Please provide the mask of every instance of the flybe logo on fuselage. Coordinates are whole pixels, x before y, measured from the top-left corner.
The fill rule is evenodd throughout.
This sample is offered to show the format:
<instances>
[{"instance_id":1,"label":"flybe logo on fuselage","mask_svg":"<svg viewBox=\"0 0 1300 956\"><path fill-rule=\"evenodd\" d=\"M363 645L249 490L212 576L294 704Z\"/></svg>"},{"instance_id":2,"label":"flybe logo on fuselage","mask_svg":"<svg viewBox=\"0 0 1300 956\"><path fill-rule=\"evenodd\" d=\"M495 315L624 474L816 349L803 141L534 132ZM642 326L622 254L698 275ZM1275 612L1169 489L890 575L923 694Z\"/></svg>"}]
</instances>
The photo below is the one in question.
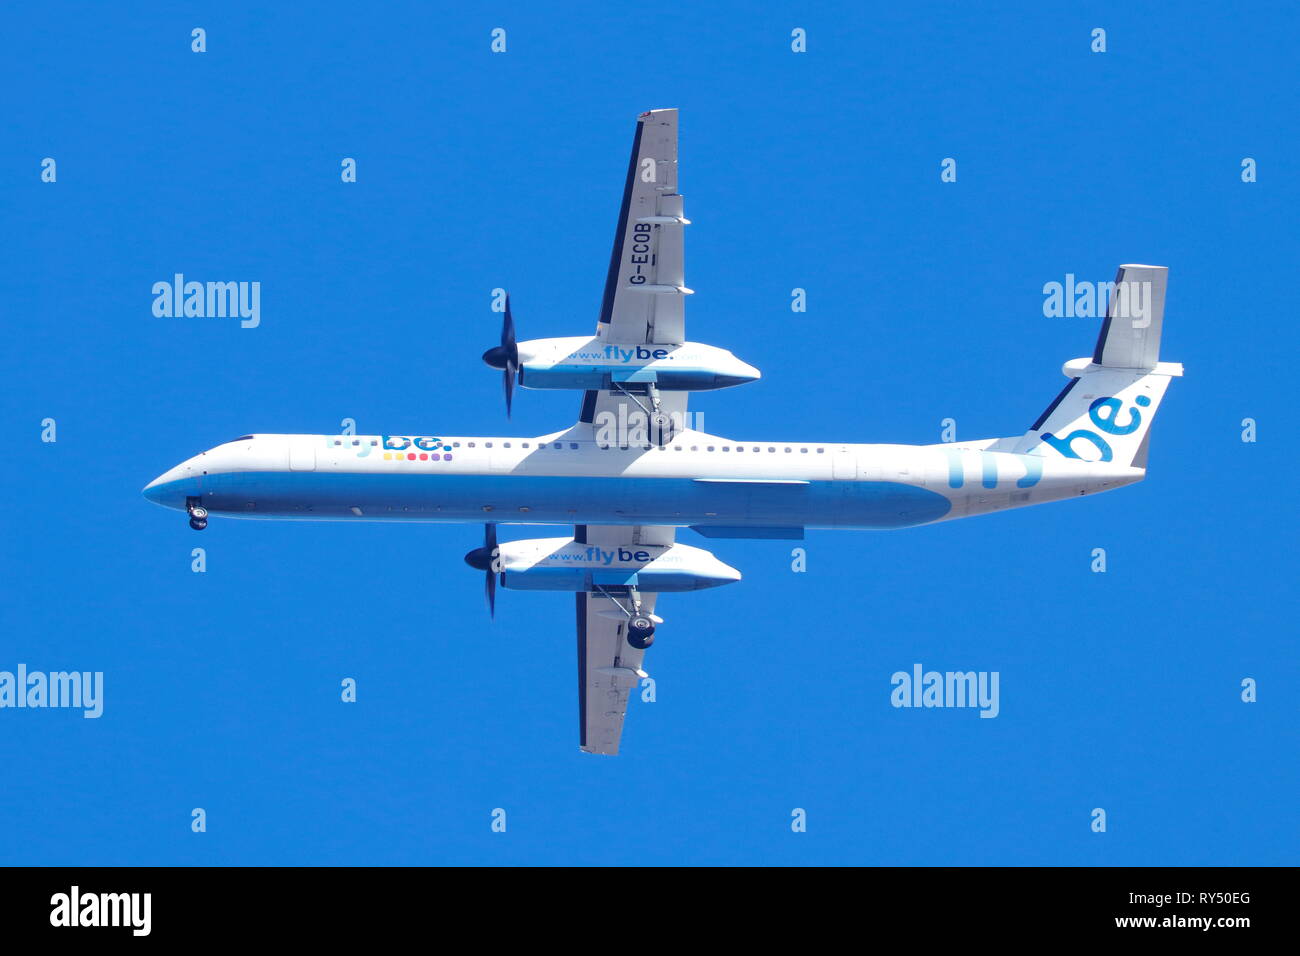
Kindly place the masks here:
<instances>
[{"instance_id":1,"label":"flybe logo on fuselage","mask_svg":"<svg viewBox=\"0 0 1300 956\"><path fill-rule=\"evenodd\" d=\"M669 354L669 350L661 348L655 349L649 349L642 346L633 346L627 349L617 345L606 345L603 350L592 350L584 349L571 353L567 358L588 361L606 361L627 364L633 361L653 361L665 359Z\"/></svg>"},{"instance_id":2,"label":"flybe logo on fuselage","mask_svg":"<svg viewBox=\"0 0 1300 956\"><path fill-rule=\"evenodd\" d=\"M606 566L633 563L644 565L652 560L652 555L648 550L617 547L607 550L594 545L582 549L562 550L554 553L550 557L560 564L590 564ZM653 559L668 563L677 563L677 556L670 552L666 552Z\"/></svg>"},{"instance_id":3,"label":"flybe logo on fuselage","mask_svg":"<svg viewBox=\"0 0 1300 956\"><path fill-rule=\"evenodd\" d=\"M1126 408L1120 399L1113 397L1104 397L1094 400L1089 407L1088 417L1098 430L1112 436L1122 436L1132 434L1140 427L1143 419L1138 407L1130 406ZM1075 459L1108 462L1114 458L1111 444L1093 430L1080 428L1074 430L1063 438L1058 438L1050 433L1043 433L1040 439L1066 457ZM1072 447L1075 440L1084 440L1092 444L1098 457L1085 459ZM1145 395L1139 395L1133 400L1135 405L1144 408L1151 404L1151 399ZM1123 411L1128 411L1128 421L1120 422L1119 417Z\"/></svg>"},{"instance_id":4,"label":"flybe logo on fuselage","mask_svg":"<svg viewBox=\"0 0 1300 956\"><path fill-rule=\"evenodd\" d=\"M440 438L424 436L405 436L383 435L382 440L385 460L430 461L452 461L451 449Z\"/></svg>"}]
</instances>

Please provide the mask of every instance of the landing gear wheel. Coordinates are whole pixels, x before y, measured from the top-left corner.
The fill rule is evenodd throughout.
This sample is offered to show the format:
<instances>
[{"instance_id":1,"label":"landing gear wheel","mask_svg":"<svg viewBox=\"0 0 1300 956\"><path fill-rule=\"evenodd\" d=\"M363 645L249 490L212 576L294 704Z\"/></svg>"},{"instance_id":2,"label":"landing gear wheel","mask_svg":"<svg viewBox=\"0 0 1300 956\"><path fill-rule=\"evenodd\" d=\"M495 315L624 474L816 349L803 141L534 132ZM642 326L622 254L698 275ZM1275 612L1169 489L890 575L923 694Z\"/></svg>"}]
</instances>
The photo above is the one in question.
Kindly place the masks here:
<instances>
[{"instance_id":1,"label":"landing gear wheel","mask_svg":"<svg viewBox=\"0 0 1300 956\"><path fill-rule=\"evenodd\" d=\"M630 618L627 625L627 639L630 646L637 649L644 650L653 645L655 626L647 615L637 614Z\"/></svg>"},{"instance_id":2,"label":"landing gear wheel","mask_svg":"<svg viewBox=\"0 0 1300 956\"><path fill-rule=\"evenodd\" d=\"M661 448L669 444L673 439L674 435L670 416L663 412L655 412L650 416L651 430L655 443Z\"/></svg>"},{"instance_id":3,"label":"landing gear wheel","mask_svg":"<svg viewBox=\"0 0 1300 956\"><path fill-rule=\"evenodd\" d=\"M190 515L192 519L201 520L205 522L208 516L208 512L206 508L196 505L190 509Z\"/></svg>"},{"instance_id":4,"label":"landing gear wheel","mask_svg":"<svg viewBox=\"0 0 1300 956\"><path fill-rule=\"evenodd\" d=\"M206 517L192 517L189 522L191 528L197 531L203 531L207 526L208 522Z\"/></svg>"}]
</instances>

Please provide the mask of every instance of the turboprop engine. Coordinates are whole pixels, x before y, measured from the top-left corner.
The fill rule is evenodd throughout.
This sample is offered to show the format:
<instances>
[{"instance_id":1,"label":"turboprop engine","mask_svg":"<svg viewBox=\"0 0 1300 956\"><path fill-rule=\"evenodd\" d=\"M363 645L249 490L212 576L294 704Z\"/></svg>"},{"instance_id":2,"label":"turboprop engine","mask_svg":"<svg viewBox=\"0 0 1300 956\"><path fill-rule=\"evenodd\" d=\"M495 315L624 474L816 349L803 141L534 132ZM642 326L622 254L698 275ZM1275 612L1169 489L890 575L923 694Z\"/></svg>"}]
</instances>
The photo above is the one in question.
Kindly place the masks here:
<instances>
[{"instance_id":1,"label":"turboprop engine","mask_svg":"<svg viewBox=\"0 0 1300 956\"><path fill-rule=\"evenodd\" d=\"M517 342L510 302L507 295L500 342L483 353L484 363L503 372L503 383L508 415L515 385L533 389L594 390L622 388L630 393L653 395L655 391L700 391L720 389L759 380L761 372L722 348L691 342L676 344L646 343L615 343L589 336L537 339Z\"/></svg>"},{"instance_id":2,"label":"turboprop engine","mask_svg":"<svg viewBox=\"0 0 1300 956\"><path fill-rule=\"evenodd\" d=\"M655 593L698 590L740 581L741 574L706 550L682 544L605 546L578 542L570 537L526 539L496 545L494 530L484 546L466 555L466 563L489 574L489 601L497 575L503 587L519 590L594 591L603 588L619 589L632 588Z\"/></svg>"},{"instance_id":3,"label":"turboprop engine","mask_svg":"<svg viewBox=\"0 0 1300 956\"><path fill-rule=\"evenodd\" d=\"M703 391L729 387L757 380L762 373L724 349L693 342L678 344L615 344L588 337L569 337L532 340L518 343L519 383L524 387L536 389L607 389L619 384L653 384L666 391Z\"/></svg>"}]
</instances>

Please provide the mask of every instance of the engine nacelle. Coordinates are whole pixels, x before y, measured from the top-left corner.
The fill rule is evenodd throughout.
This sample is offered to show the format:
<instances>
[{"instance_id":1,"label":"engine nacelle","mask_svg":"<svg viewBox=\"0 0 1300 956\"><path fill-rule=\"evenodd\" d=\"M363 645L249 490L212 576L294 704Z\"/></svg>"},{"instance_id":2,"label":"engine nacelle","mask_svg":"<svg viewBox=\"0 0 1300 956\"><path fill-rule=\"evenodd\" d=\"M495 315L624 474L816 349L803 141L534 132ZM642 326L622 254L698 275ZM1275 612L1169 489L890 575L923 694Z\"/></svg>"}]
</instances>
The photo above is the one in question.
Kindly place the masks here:
<instances>
[{"instance_id":1,"label":"engine nacelle","mask_svg":"<svg viewBox=\"0 0 1300 956\"><path fill-rule=\"evenodd\" d=\"M542 538L500 543L497 562L503 586L518 590L591 591L597 586L614 587L636 586L641 591L656 593L698 590L735 582L741 579L740 572L717 559L711 552L682 544L664 545L599 545L576 542L573 538Z\"/></svg>"},{"instance_id":2,"label":"engine nacelle","mask_svg":"<svg viewBox=\"0 0 1300 956\"><path fill-rule=\"evenodd\" d=\"M568 337L531 340L518 343L519 385L533 389L610 389L614 383L633 384L652 384L667 391L699 391L725 388L757 380L762 374L727 350L699 343L619 345L588 337Z\"/></svg>"}]
</instances>

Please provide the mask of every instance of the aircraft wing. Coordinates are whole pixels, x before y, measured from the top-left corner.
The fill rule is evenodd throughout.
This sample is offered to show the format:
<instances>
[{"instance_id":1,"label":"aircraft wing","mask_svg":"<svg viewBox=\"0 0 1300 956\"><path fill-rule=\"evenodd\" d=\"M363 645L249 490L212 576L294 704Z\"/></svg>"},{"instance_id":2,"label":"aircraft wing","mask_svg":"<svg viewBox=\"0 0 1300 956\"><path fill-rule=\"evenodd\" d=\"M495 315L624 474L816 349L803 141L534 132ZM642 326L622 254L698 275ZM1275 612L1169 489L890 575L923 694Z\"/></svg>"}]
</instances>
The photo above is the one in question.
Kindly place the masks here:
<instances>
[{"instance_id":1,"label":"aircraft wing","mask_svg":"<svg viewBox=\"0 0 1300 956\"><path fill-rule=\"evenodd\" d=\"M633 648L626 641L626 618L611 599L597 594L578 592L577 597L577 667L580 747L587 753L617 755L629 697L645 674L641 666L646 651ZM675 528L654 526L576 526L575 539L605 546L637 544L673 544ZM641 592L643 613L653 613L657 595Z\"/></svg>"},{"instance_id":2,"label":"aircraft wing","mask_svg":"<svg viewBox=\"0 0 1300 956\"><path fill-rule=\"evenodd\" d=\"M677 192L677 109L664 109L645 112L638 118L597 329L597 338L616 343L658 343L677 344L684 341L684 298L692 292L684 286L683 233L687 221L683 216L682 198Z\"/></svg>"},{"instance_id":3,"label":"aircraft wing","mask_svg":"<svg viewBox=\"0 0 1300 956\"><path fill-rule=\"evenodd\" d=\"M692 292L684 285L683 232L686 224L681 197L677 192L677 109L647 111L638 118L597 329L599 339L620 344L654 343L675 344L685 341L684 298ZM645 653L627 643L626 618L614 601L604 595L580 592L576 595L579 732L581 749L589 753L617 755L629 698L645 674L642 663ZM636 399L620 391L593 390L585 391L579 421L592 426L596 438L621 446L650 439L623 430L623 424L644 407L644 396ZM675 528L655 526L592 526L575 526L575 539L605 546L639 544L673 544ZM662 411L685 422L688 392L661 392ZM653 614L658 594L640 592L643 613ZM618 422L618 430L605 439L601 427Z\"/></svg>"}]
</instances>

